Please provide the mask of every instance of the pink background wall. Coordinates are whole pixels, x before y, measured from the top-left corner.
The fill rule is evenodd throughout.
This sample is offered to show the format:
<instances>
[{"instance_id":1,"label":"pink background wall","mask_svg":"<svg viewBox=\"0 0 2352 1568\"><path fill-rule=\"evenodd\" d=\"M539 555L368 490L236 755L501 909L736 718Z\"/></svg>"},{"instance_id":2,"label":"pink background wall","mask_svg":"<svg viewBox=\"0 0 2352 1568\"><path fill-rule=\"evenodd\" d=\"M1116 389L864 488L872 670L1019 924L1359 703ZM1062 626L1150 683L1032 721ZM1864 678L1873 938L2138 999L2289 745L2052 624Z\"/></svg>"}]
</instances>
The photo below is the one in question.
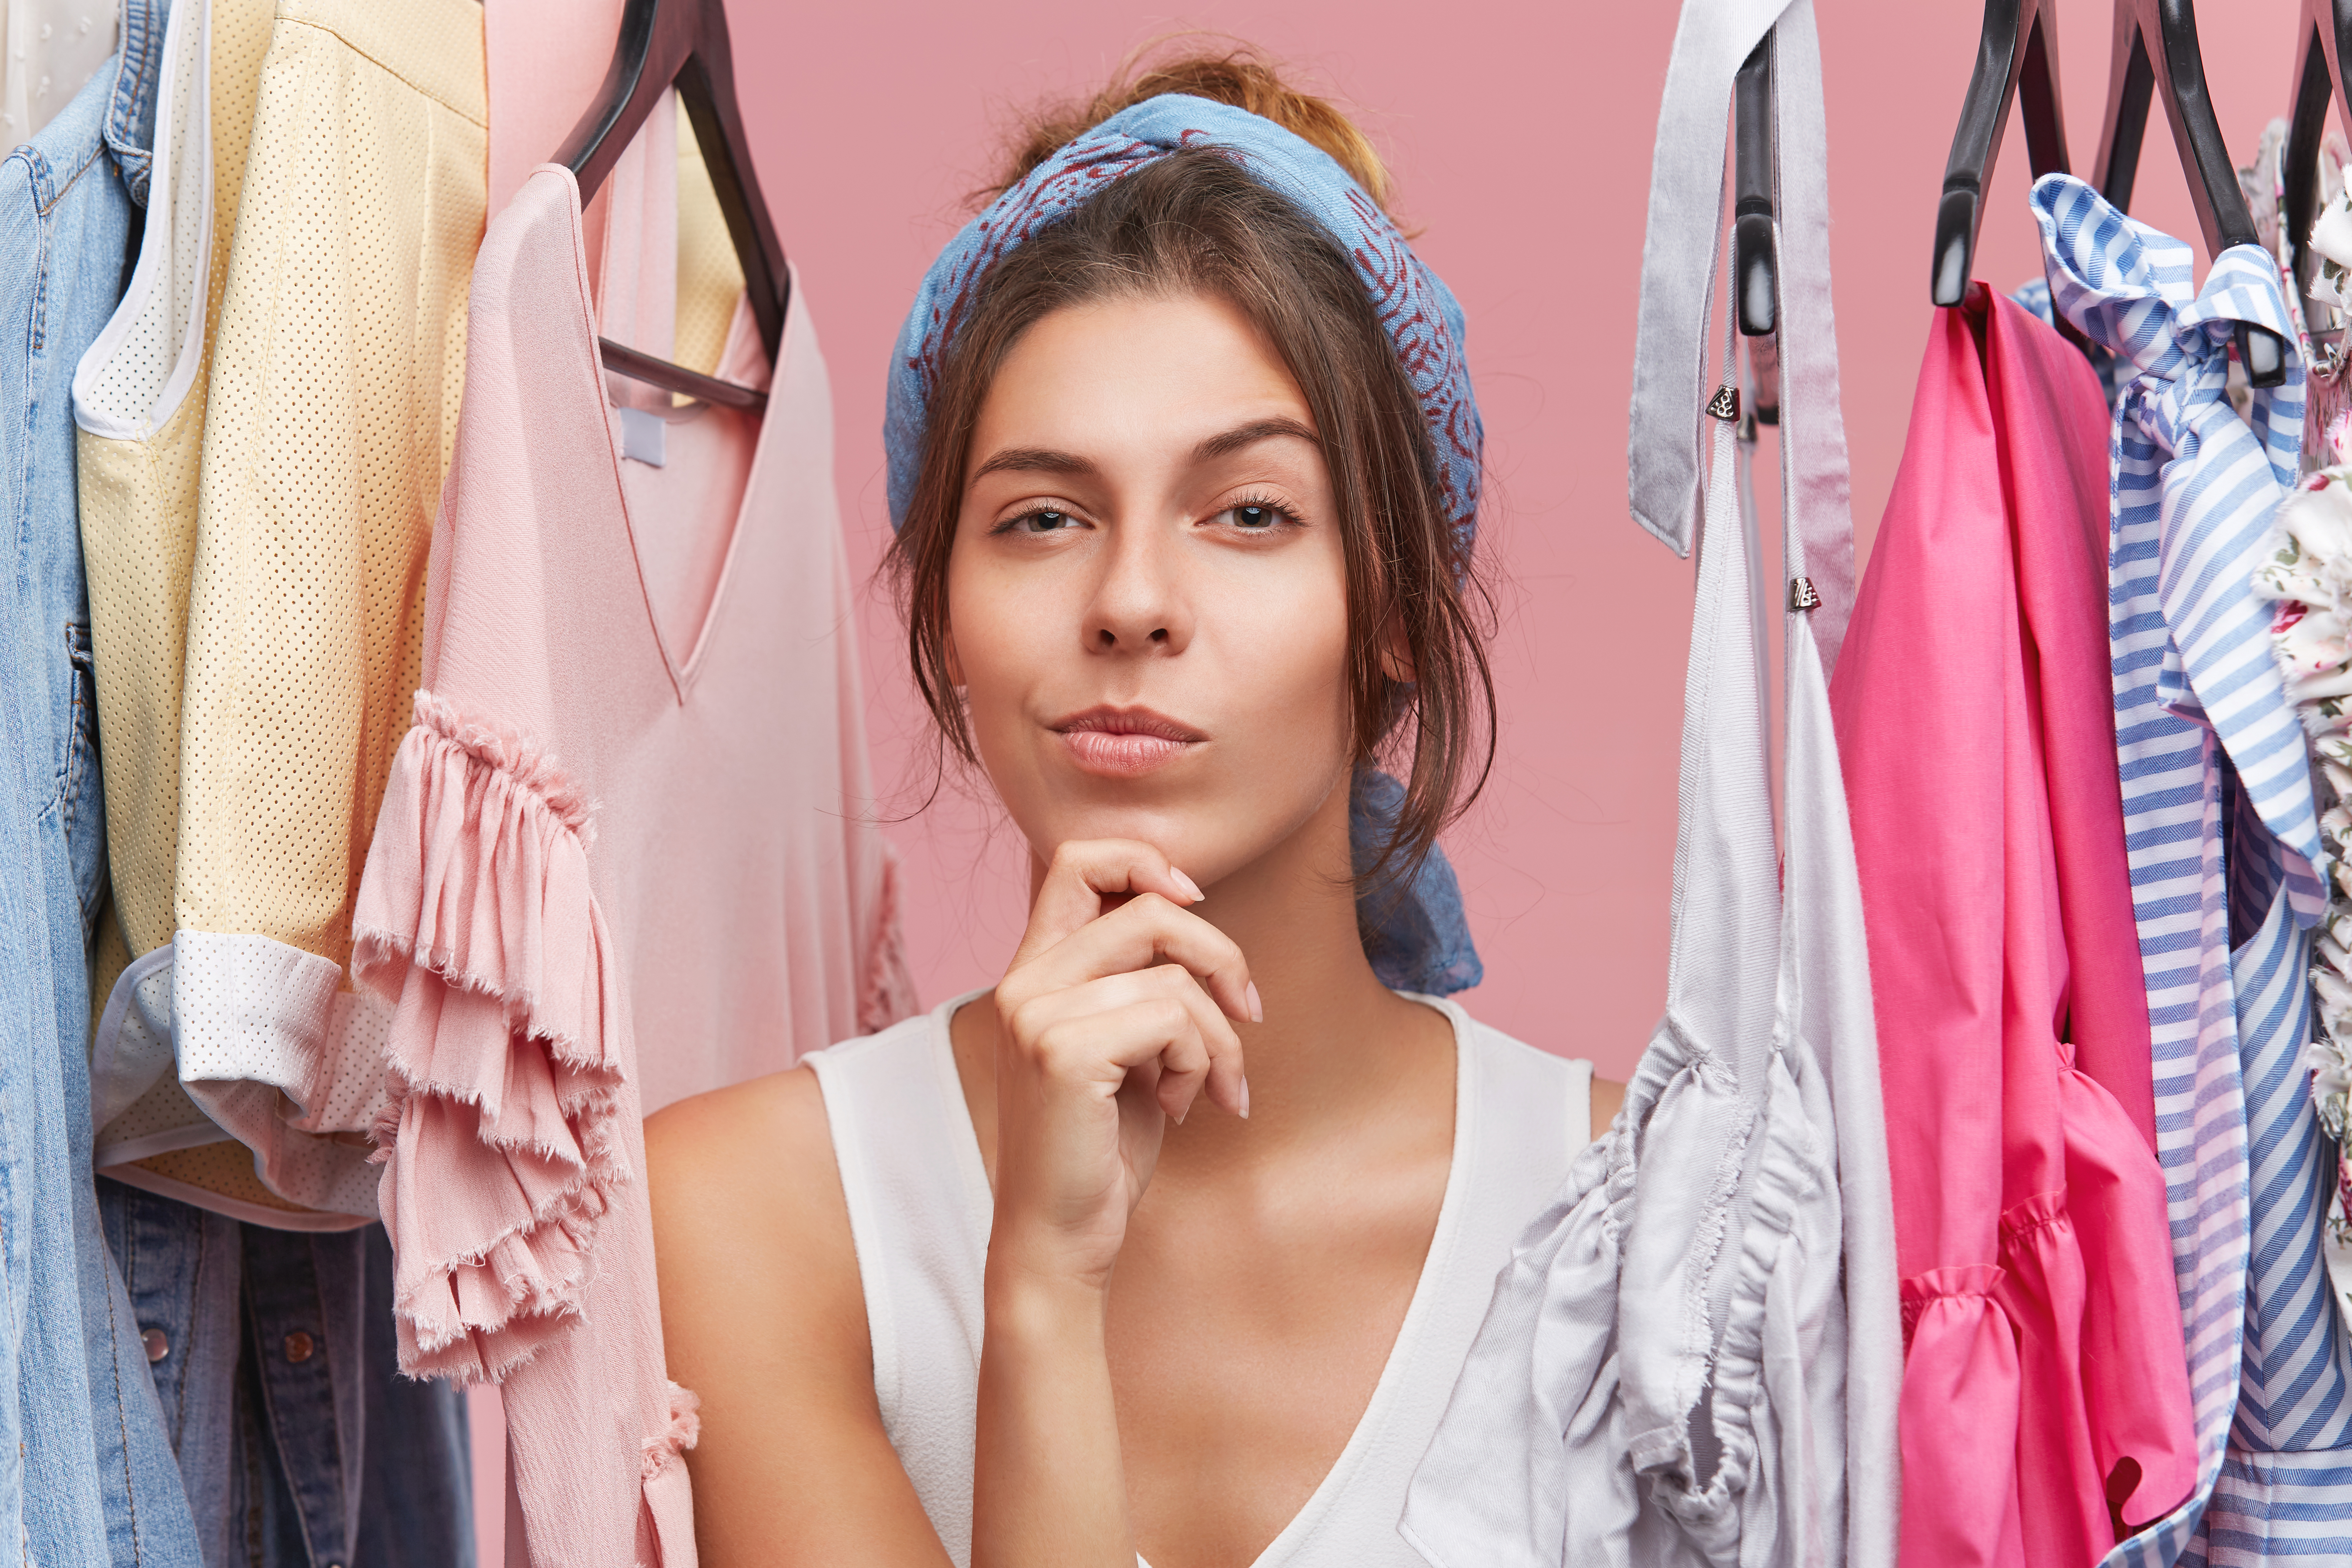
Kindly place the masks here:
<instances>
[{"instance_id":1,"label":"pink background wall","mask_svg":"<svg viewBox=\"0 0 2352 1568\"><path fill-rule=\"evenodd\" d=\"M1185 26L1224 30L1261 45L1350 106L1391 160L1418 245L1465 305L1496 497L1480 542L1498 584L1501 748L1487 795L1448 839L1490 977L1465 1000L1484 1018L1528 1040L1628 1074L1662 1005L1681 687L1691 571L1629 522L1625 502L1625 416L1650 149L1677 7L1667 1L1428 5L1390 0L1207 0L1181 13L1081 0L809 5L730 0L738 74L761 178L816 319L835 379L837 480L856 563L869 571L888 536L879 434L884 363L913 286L988 173L999 137L1022 105L1096 87L1136 44ZM1967 0L1816 0L1824 53L1839 338L1858 531L1865 550L1895 472L1929 313L1927 290L1934 208L1981 16ZM892 831L907 859L907 932L925 1001L992 982L1022 929L1021 847L980 803L952 789ZM2208 0L2202 50L2224 137L2241 160L2290 95L2296 11L2291 0ZM876 776L903 811L922 800L929 730L907 679L897 619L878 592L861 606ZM2021 131L2011 121L1979 252L1978 276L2006 289L2039 273ZM2107 74L2109 7L2067 5L2060 53L2076 172L2095 159ZM620 0L582 0L583 29L533 42L549 82L576 79L583 106L603 73ZM2195 220L2159 110L2143 155L2135 214L2196 242ZM499 1561L499 1428L494 1400L476 1399L485 1563ZM1759 474L1769 532L1775 481Z\"/></svg>"},{"instance_id":2,"label":"pink background wall","mask_svg":"<svg viewBox=\"0 0 2352 1568\"><path fill-rule=\"evenodd\" d=\"M1043 96L1094 88L1133 45L1185 26L1227 30L1263 46L1351 105L1392 163L1419 246L1465 303L1498 500L1479 542L1499 581L1500 755L1486 796L1449 837L1489 977L1465 1000L1496 1026L1624 1076L1662 1003L1675 760L1691 571L1628 521L1623 452L1640 247L1656 109L1678 7L1669 3L1407 5L1395 0L1206 0L1181 13L1086 0L803 5L737 0L734 46L761 180L817 321L835 387L838 485L857 562L877 560L887 531L879 434L884 361L914 283L957 223L1015 110ZM1831 137L1836 300L1857 525L1866 546L1896 468L1927 318L1933 211L1981 15L1963 0L1818 0ZM908 932L926 1002L993 980L1022 926L1020 846L979 804L953 791L893 831L908 869ZM2225 138L2241 159L2288 100L2295 12L2289 0L2237 0L2203 7L2204 55ZM919 802L928 733L908 682L896 617L878 593L863 608L877 779ZM2109 7L2065 5L2059 58L2077 173L2095 159L2107 71ZM2011 121L1979 249L1979 276L2007 288L2039 272L2021 131ZM2195 221L2159 109L2147 142L2135 213L2193 240Z\"/></svg>"}]
</instances>

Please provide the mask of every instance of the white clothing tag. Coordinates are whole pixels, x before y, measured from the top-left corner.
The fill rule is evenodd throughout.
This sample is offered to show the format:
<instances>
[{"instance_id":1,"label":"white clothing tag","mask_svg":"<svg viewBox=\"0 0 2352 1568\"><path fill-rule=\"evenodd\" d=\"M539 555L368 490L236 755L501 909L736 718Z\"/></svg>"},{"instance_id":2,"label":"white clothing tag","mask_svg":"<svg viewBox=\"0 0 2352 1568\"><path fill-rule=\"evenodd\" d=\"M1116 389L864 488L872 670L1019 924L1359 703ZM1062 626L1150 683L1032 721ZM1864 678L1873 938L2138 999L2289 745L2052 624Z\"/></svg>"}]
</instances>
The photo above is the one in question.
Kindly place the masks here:
<instances>
[{"instance_id":1,"label":"white clothing tag","mask_svg":"<svg viewBox=\"0 0 2352 1568\"><path fill-rule=\"evenodd\" d=\"M667 423L655 414L630 406L623 406L616 410L620 420L622 456L656 468L666 467L666 441Z\"/></svg>"}]
</instances>

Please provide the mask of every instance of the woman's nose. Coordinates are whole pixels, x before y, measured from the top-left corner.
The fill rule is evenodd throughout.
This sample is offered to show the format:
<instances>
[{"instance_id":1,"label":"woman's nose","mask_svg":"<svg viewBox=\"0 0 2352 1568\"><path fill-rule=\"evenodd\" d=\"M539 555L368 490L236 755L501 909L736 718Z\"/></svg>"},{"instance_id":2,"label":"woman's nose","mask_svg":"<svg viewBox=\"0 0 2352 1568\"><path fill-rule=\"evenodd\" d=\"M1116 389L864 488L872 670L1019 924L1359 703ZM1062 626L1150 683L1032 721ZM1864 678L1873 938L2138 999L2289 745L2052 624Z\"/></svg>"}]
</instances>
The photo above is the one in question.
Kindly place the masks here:
<instances>
[{"instance_id":1,"label":"woman's nose","mask_svg":"<svg viewBox=\"0 0 2352 1568\"><path fill-rule=\"evenodd\" d=\"M1191 618L1180 574L1181 552L1156 530L1121 530L1106 561L1088 620L1088 641L1095 652L1181 652L1190 637Z\"/></svg>"}]
</instances>

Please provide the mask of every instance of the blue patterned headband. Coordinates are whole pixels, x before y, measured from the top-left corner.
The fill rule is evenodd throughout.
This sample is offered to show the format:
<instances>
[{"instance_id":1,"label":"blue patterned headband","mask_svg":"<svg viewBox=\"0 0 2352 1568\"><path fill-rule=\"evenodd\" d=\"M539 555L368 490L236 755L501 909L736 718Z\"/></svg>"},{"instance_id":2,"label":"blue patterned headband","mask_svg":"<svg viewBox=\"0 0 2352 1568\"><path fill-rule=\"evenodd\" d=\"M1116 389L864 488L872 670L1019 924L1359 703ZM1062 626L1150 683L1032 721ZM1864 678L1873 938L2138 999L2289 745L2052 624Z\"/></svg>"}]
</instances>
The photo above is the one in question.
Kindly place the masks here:
<instances>
[{"instance_id":1,"label":"blue patterned headband","mask_svg":"<svg viewBox=\"0 0 2352 1568\"><path fill-rule=\"evenodd\" d=\"M1167 93L1126 109L1060 149L959 231L925 275L895 347L888 378L885 431L893 529L903 526L921 461L929 401L942 359L973 309L987 273L1000 258L1047 225L1072 213L1112 183L1181 149L1213 146L1319 225L1349 258L1416 395L1433 438L1447 515L1465 552L1474 533L1480 491L1484 433L1464 352L1465 321L1458 302L1372 199L1326 153L1268 120L1213 100ZM1375 887L1360 899L1359 912L1376 974L1392 987L1445 994L1476 984L1482 975L1453 871L1434 848L1407 887ZM1360 876L1392 830L1404 793L1395 780L1368 770L1354 781L1349 835Z\"/></svg>"}]
</instances>

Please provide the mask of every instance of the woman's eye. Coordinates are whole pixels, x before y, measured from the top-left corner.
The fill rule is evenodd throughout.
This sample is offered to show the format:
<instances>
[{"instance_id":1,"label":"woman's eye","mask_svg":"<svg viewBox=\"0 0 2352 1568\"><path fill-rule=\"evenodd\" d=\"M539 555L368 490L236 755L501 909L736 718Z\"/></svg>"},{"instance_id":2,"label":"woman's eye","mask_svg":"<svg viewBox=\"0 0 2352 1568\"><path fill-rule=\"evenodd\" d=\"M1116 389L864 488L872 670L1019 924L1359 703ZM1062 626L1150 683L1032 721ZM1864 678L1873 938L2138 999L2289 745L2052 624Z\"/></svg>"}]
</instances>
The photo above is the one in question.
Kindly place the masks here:
<instances>
[{"instance_id":1,"label":"woman's eye","mask_svg":"<svg viewBox=\"0 0 2352 1568\"><path fill-rule=\"evenodd\" d=\"M1042 510L1024 514L1016 521L1017 525L1035 532L1064 531L1074 525L1074 520L1069 514L1055 510Z\"/></svg>"},{"instance_id":2,"label":"woman's eye","mask_svg":"<svg viewBox=\"0 0 2352 1568\"><path fill-rule=\"evenodd\" d=\"M1273 507L1258 503L1246 503L1228 509L1226 515L1230 518L1235 526L1244 531L1268 531L1278 525L1284 515Z\"/></svg>"}]
</instances>

